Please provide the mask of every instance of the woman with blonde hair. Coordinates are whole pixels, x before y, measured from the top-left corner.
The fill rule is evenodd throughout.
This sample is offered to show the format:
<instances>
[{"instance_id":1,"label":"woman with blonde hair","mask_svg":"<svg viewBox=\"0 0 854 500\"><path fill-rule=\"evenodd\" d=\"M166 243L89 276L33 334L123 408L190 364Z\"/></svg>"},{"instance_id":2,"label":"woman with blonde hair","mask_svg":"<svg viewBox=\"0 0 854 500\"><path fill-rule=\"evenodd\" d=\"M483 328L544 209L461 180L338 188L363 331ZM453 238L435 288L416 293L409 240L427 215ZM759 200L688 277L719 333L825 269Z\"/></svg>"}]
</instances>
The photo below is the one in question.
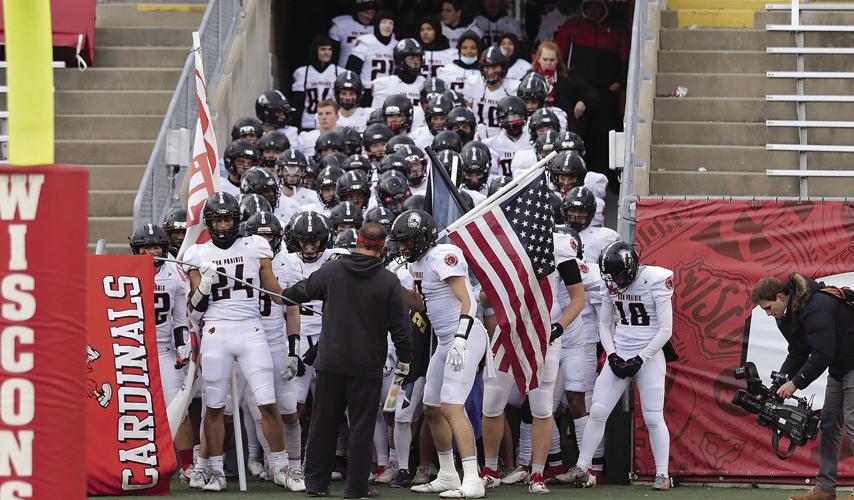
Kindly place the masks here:
<instances>
[{"instance_id":1,"label":"woman with blonde hair","mask_svg":"<svg viewBox=\"0 0 854 500\"><path fill-rule=\"evenodd\" d=\"M561 108L571 117L569 128L578 133L579 124L577 122L585 113L588 107L593 103L595 96L593 89L588 83L572 74L565 66L564 59L557 44L551 41L545 41L540 43L533 58L532 71L543 75L547 83L548 92L544 106L555 106Z\"/></svg>"}]
</instances>

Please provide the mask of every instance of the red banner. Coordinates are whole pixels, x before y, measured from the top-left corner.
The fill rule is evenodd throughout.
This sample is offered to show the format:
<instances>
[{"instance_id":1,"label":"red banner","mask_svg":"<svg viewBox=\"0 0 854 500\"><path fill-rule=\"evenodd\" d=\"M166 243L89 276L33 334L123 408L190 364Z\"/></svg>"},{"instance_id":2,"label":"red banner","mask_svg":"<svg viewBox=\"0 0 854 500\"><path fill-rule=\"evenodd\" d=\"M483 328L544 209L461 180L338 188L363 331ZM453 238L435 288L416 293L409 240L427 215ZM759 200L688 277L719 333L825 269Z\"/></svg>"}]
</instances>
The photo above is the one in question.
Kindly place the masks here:
<instances>
[{"instance_id":1,"label":"red banner","mask_svg":"<svg viewBox=\"0 0 854 500\"><path fill-rule=\"evenodd\" d=\"M786 342L771 319L749 302L749 289L759 278L770 275L784 280L794 271L831 283L854 286L854 207L845 203L829 203L728 201L694 201L645 199L638 202L636 235L642 262L673 269L675 282L673 340L681 359L668 365L665 417L671 434L670 474L686 478L715 476L727 481L803 482L816 474L818 464L818 440L810 442L787 461L780 461L771 450L769 429L756 426L756 418L730 403L735 389L744 389L744 382L734 380L733 369L746 360L755 361L767 385L771 370L778 370L786 354ZM635 406L635 473L653 476L655 469L640 408ZM839 472L842 484L851 483L854 476L854 459L848 446L843 444ZM820 408L824 389L822 378L807 389L817 395L815 406Z\"/></svg>"},{"instance_id":2,"label":"red banner","mask_svg":"<svg viewBox=\"0 0 854 500\"><path fill-rule=\"evenodd\" d=\"M152 259L136 256L93 256L88 261L89 292L88 297L88 395L87 418L89 432L88 447L87 490L91 495L142 494L168 494L170 478L177 466L161 388L153 304L154 269Z\"/></svg>"},{"instance_id":3,"label":"red banner","mask_svg":"<svg viewBox=\"0 0 854 500\"><path fill-rule=\"evenodd\" d=\"M44 498L83 499L85 495L85 419L83 397L83 347L85 335L85 308L87 228L87 174L84 169L55 166L34 167L0 167L0 308L0 498Z\"/></svg>"}]
</instances>

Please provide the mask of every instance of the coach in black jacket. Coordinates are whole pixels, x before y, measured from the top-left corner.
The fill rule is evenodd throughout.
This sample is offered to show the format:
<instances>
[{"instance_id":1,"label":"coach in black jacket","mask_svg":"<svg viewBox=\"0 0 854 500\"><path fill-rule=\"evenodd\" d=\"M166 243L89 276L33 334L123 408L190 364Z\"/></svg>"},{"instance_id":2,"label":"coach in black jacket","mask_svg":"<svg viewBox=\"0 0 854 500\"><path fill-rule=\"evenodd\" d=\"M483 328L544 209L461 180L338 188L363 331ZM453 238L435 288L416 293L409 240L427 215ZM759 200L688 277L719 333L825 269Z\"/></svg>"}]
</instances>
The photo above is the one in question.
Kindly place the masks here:
<instances>
[{"instance_id":1,"label":"coach in black jacket","mask_svg":"<svg viewBox=\"0 0 854 500\"><path fill-rule=\"evenodd\" d=\"M820 290L825 286L794 272L786 282L773 278L762 278L751 292L751 301L759 306L770 316L774 317L781 332L788 342L788 355L779 371L789 376L789 381L779 388L778 395L787 398L797 390L807 387L827 369L829 373L822 413L820 451L820 463L816 486L808 495L789 497L795 500L835 500L837 470L843 427L854 446L854 352L854 308L839 298Z\"/></svg>"},{"instance_id":2,"label":"coach in black jacket","mask_svg":"<svg viewBox=\"0 0 854 500\"><path fill-rule=\"evenodd\" d=\"M396 275L384 268L379 257L386 235L380 224L370 223L361 227L355 252L325 264L308 278L285 290L284 296L301 303L318 298L324 302L321 336L314 366L316 370L316 385L313 397L312 418L307 441L304 467L307 492L314 496L326 496L334 465L338 426L346 409L350 428L348 443L348 472L345 487L345 498L359 498L376 495L367 487L372 463L372 442L375 422L379 409L384 365L387 357L387 333L391 334L398 357L396 375L401 379L407 374L411 353L410 339L411 323L403 298L400 282Z\"/></svg>"}]
</instances>

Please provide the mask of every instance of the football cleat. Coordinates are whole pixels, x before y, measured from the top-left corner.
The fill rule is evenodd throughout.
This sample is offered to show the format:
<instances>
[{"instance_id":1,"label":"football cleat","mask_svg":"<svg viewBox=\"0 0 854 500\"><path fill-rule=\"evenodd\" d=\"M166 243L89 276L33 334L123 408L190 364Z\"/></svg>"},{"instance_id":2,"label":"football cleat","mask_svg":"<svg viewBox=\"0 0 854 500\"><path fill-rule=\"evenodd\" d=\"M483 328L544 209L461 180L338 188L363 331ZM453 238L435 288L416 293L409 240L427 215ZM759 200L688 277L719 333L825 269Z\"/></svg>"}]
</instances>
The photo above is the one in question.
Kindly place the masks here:
<instances>
[{"instance_id":1,"label":"football cleat","mask_svg":"<svg viewBox=\"0 0 854 500\"><path fill-rule=\"evenodd\" d=\"M486 489L494 488L500 486L501 482L498 472L488 467L484 467L480 473L480 477Z\"/></svg>"},{"instance_id":2,"label":"football cleat","mask_svg":"<svg viewBox=\"0 0 854 500\"><path fill-rule=\"evenodd\" d=\"M383 471L374 478L375 483L385 484L389 484L393 480L394 480L398 473L398 468L393 464L389 464L391 465L385 467Z\"/></svg>"},{"instance_id":3,"label":"football cleat","mask_svg":"<svg viewBox=\"0 0 854 500\"><path fill-rule=\"evenodd\" d=\"M429 477L430 477L427 466L418 466L416 470L415 474L412 478L412 485L422 485L427 483L430 481Z\"/></svg>"},{"instance_id":4,"label":"football cleat","mask_svg":"<svg viewBox=\"0 0 854 500\"><path fill-rule=\"evenodd\" d=\"M664 491L668 491L671 487L671 480L669 477L662 474L657 474L654 481L653 486L654 490Z\"/></svg>"},{"instance_id":5,"label":"football cleat","mask_svg":"<svg viewBox=\"0 0 854 500\"><path fill-rule=\"evenodd\" d=\"M226 489L226 479L222 471L212 470L208 479L208 480L202 488L203 491L222 491Z\"/></svg>"},{"instance_id":6,"label":"football cleat","mask_svg":"<svg viewBox=\"0 0 854 500\"><path fill-rule=\"evenodd\" d=\"M460 498L473 499L485 497L485 489L483 481L478 478L475 480L465 481L457 488L445 491L439 494L440 498Z\"/></svg>"},{"instance_id":7,"label":"football cleat","mask_svg":"<svg viewBox=\"0 0 854 500\"><path fill-rule=\"evenodd\" d=\"M576 466L574 466L565 473L555 477L557 481L574 484L577 487L583 488L594 487L596 486L596 477L591 470L586 471Z\"/></svg>"},{"instance_id":8,"label":"football cleat","mask_svg":"<svg viewBox=\"0 0 854 500\"><path fill-rule=\"evenodd\" d=\"M259 477L264 468L262 462L257 458L249 458L247 462L247 468L252 477Z\"/></svg>"},{"instance_id":9,"label":"football cleat","mask_svg":"<svg viewBox=\"0 0 854 500\"><path fill-rule=\"evenodd\" d=\"M458 474L455 472L453 473L439 474L436 479L430 482L411 487L411 491L417 493L439 493L460 488L461 484Z\"/></svg>"},{"instance_id":10,"label":"football cleat","mask_svg":"<svg viewBox=\"0 0 854 500\"><path fill-rule=\"evenodd\" d=\"M523 483L528 480L529 476L529 472L524 466L519 466L504 476L500 481L504 484L519 484Z\"/></svg>"},{"instance_id":11,"label":"football cleat","mask_svg":"<svg viewBox=\"0 0 854 500\"><path fill-rule=\"evenodd\" d=\"M536 494L549 494L550 492L548 488L545 483L545 480L542 474L538 472L531 475L528 489L529 493Z\"/></svg>"},{"instance_id":12,"label":"football cleat","mask_svg":"<svg viewBox=\"0 0 854 500\"><path fill-rule=\"evenodd\" d=\"M194 466L189 472L189 476L188 487L195 489L202 489L208 481L209 470L198 466Z\"/></svg>"},{"instance_id":13,"label":"football cleat","mask_svg":"<svg viewBox=\"0 0 854 500\"><path fill-rule=\"evenodd\" d=\"M399 469L397 476L387 485L392 488L399 488L410 487L413 483L412 478L409 473L406 469Z\"/></svg>"}]
</instances>

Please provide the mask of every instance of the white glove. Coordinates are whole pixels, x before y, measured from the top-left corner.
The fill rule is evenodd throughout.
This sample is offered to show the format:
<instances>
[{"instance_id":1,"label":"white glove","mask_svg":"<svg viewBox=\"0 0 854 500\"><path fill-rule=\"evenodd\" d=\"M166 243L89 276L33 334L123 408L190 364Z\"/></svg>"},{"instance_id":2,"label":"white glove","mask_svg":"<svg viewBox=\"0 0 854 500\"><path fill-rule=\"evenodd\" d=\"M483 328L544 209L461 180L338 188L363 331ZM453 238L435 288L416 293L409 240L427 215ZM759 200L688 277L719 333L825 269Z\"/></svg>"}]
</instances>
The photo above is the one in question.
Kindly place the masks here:
<instances>
[{"instance_id":1,"label":"white glove","mask_svg":"<svg viewBox=\"0 0 854 500\"><path fill-rule=\"evenodd\" d=\"M463 370L465 365L466 351L466 339L459 337L455 337L452 346L449 351L447 357L446 364L449 364L454 372L458 372Z\"/></svg>"},{"instance_id":2,"label":"white glove","mask_svg":"<svg viewBox=\"0 0 854 500\"><path fill-rule=\"evenodd\" d=\"M188 363L192 352L192 346L188 343L178 347L177 350L176 363L176 367L182 367Z\"/></svg>"},{"instance_id":3,"label":"white glove","mask_svg":"<svg viewBox=\"0 0 854 500\"><path fill-rule=\"evenodd\" d=\"M209 295L211 291L211 287L213 283L217 278L216 267L212 262L205 262L200 266L199 270L201 274L201 278L198 290L205 295Z\"/></svg>"},{"instance_id":4,"label":"white glove","mask_svg":"<svg viewBox=\"0 0 854 500\"><path fill-rule=\"evenodd\" d=\"M387 358L385 364L383 368L383 373L384 377L390 375L394 369L396 365L396 361L393 353L388 353Z\"/></svg>"},{"instance_id":5,"label":"white glove","mask_svg":"<svg viewBox=\"0 0 854 500\"><path fill-rule=\"evenodd\" d=\"M299 358L296 356L288 356L286 369L282 373L282 377L284 381L290 381L294 379L297 375L299 371Z\"/></svg>"}]
</instances>

